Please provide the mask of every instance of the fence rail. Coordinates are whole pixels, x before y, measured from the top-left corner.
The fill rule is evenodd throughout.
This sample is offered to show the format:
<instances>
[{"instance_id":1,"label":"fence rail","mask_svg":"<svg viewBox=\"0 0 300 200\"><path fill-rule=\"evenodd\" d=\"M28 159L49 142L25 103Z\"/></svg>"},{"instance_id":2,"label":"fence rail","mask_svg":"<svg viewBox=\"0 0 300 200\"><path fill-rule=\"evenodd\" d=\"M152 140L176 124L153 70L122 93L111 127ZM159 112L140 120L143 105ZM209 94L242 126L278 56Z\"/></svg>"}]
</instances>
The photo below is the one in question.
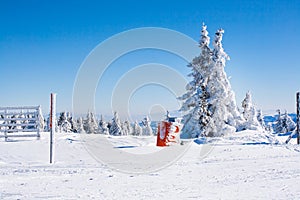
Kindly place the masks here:
<instances>
[{"instance_id":1,"label":"fence rail","mask_svg":"<svg viewBox=\"0 0 300 200\"><path fill-rule=\"evenodd\" d=\"M35 137L40 138L41 123L43 119L42 117L41 106L24 106L20 107L0 107L0 139L1 138L5 137L6 142L9 137ZM28 132L35 132L35 134L28 134ZM2 132L3 134L2 136L1 134Z\"/></svg>"}]
</instances>

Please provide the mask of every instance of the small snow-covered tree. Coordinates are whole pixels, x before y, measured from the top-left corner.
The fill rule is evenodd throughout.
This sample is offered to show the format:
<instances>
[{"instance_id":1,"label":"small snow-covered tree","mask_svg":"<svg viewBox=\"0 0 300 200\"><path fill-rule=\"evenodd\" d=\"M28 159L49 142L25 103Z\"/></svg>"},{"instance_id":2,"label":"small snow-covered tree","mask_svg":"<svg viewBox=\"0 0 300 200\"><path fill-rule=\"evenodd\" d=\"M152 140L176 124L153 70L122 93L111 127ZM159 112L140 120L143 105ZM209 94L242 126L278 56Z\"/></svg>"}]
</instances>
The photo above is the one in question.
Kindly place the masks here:
<instances>
[{"instance_id":1,"label":"small snow-covered tree","mask_svg":"<svg viewBox=\"0 0 300 200\"><path fill-rule=\"evenodd\" d=\"M67 121L69 122L70 126L70 131L73 132L74 132L74 126L77 126L75 125L74 124L73 118L70 112L67 112L66 115Z\"/></svg>"},{"instance_id":2,"label":"small snow-covered tree","mask_svg":"<svg viewBox=\"0 0 300 200\"><path fill-rule=\"evenodd\" d=\"M258 110L257 113L257 119L260 124L262 127L263 128L267 130L268 130L267 125L266 125L263 117L262 110Z\"/></svg>"},{"instance_id":3,"label":"small snow-covered tree","mask_svg":"<svg viewBox=\"0 0 300 200\"><path fill-rule=\"evenodd\" d=\"M95 116L93 112L92 111L90 115L91 117L91 128L92 126L91 131L94 133L98 133L98 123Z\"/></svg>"},{"instance_id":4,"label":"small snow-covered tree","mask_svg":"<svg viewBox=\"0 0 300 200\"><path fill-rule=\"evenodd\" d=\"M109 133L108 125L104 120L102 115L101 115L99 123L99 132L102 134L108 135Z\"/></svg>"},{"instance_id":5,"label":"small snow-covered tree","mask_svg":"<svg viewBox=\"0 0 300 200\"><path fill-rule=\"evenodd\" d=\"M143 134L141 135L149 136L153 135L153 132L151 126L151 122L149 118L148 117L147 115L143 120L142 122L143 126Z\"/></svg>"},{"instance_id":6,"label":"small snow-covered tree","mask_svg":"<svg viewBox=\"0 0 300 200\"><path fill-rule=\"evenodd\" d=\"M74 120L75 119L71 116L68 120L71 125L71 128L72 132L77 133L78 132L77 129L78 129L77 124Z\"/></svg>"},{"instance_id":7,"label":"small snow-covered tree","mask_svg":"<svg viewBox=\"0 0 300 200\"><path fill-rule=\"evenodd\" d=\"M109 135L109 130L107 122L103 121L101 129L102 132L100 133L107 135Z\"/></svg>"},{"instance_id":8,"label":"small snow-covered tree","mask_svg":"<svg viewBox=\"0 0 300 200\"><path fill-rule=\"evenodd\" d=\"M127 119L122 125L123 134L126 135L131 135L132 133L132 128L130 123Z\"/></svg>"},{"instance_id":9,"label":"small snow-covered tree","mask_svg":"<svg viewBox=\"0 0 300 200\"><path fill-rule=\"evenodd\" d=\"M292 119L287 113L287 111L285 111L283 118L283 125L285 128L286 132L292 131L296 128L296 124Z\"/></svg>"},{"instance_id":10,"label":"small snow-covered tree","mask_svg":"<svg viewBox=\"0 0 300 200\"><path fill-rule=\"evenodd\" d=\"M77 123L77 133L85 133L84 126L83 125L83 121L82 117L79 117L77 120L76 125Z\"/></svg>"},{"instance_id":11,"label":"small snow-covered tree","mask_svg":"<svg viewBox=\"0 0 300 200\"><path fill-rule=\"evenodd\" d=\"M60 127L60 130L64 132L71 132L72 131L72 127L69 121L66 121L62 123Z\"/></svg>"},{"instance_id":12,"label":"small snow-covered tree","mask_svg":"<svg viewBox=\"0 0 300 200\"><path fill-rule=\"evenodd\" d=\"M111 135L120 136L118 135L123 135L122 127L121 126L121 122L120 120L117 112L114 112L114 116L112 120L111 126L109 131Z\"/></svg>"},{"instance_id":13,"label":"small snow-covered tree","mask_svg":"<svg viewBox=\"0 0 300 200\"><path fill-rule=\"evenodd\" d=\"M63 122L67 121L67 119L66 112L61 112L59 118L58 119L58 123L57 121L58 125L59 126L60 126L64 123Z\"/></svg>"},{"instance_id":14,"label":"small snow-covered tree","mask_svg":"<svg viewBox=\"0 0 300 200\"><path fill-rule=\"evenodd\" d=\"M101 113L99 123L99 129L102 125L103 127L104 118L103 120L103 115Z\"/></svg>"},{"instance_id":15,"label":"small snow-covered tree","mask_svg":"<svg viewBox=\"0 0 300 200\"><path fill-rule=\"evenodd\" d=\"M133 135L138 136L142 135L142 129L138 122L136 120L133 126Z\"/></svg>"},{"instance_id":16,"label":"small snow-covered tree","mask_svg":"<svg viewBox=\"0 0 300 200\"><path fill-rule=\"evenodd\" d=\"M284 133L289 132L295 129L296 125L296 124L292 119L286 112L282 115L281 114L280 110L278 110L278 115L277 119L274 123L273 128L275 133Z\"/></svg>"},{"instance_id":17,"label":"small snow-covered tree","mask_svg":"<svg viewBox=\"0 0 300 200\"><path fill-rule=\"evenodd\" d=\"M70 122L68 121L68 117L66 112L61 112L57 123L58 123L59 129L61 131L66 132L70 132L72 129Z\"/></svg>"},{"instance_id":18,"label":"small snow-covered tree","mask_svg":"<svg viewBox=\"0 0 300 200\"><path fill-rule=\"evenodd\" d=\"M85 132L89 134L90 132L91 134L90 129L90 125L91 121L90 116L90 112L88 112L86 116L86 119L83 120L83 127Z\"/></svg>"},{"instance_id":19,"label":"small snow-covered tree","mask_svg":"<svg viewBox=\"0 0 300 200\"><path fill-rule=\"evenodd\" d=\"M246 128L244 129L257 130L262 130L262 127L257 118L257 112L252 102L252 97L250 92L248 91L246 94L246 96L242 102L243 113L242 111L243 116L246 121L244 127Z\"/></svg>"},{"instance_id":20,"label":"small snow-covered tree","mask_svg":"<svg viewBox=\"0 0 300 200\"><path fill-rule=\"evenodd\" d=\"M86 119L84 123L84 126L83 126L86 133L97 133L98 129L98 124L95 118L95 116L93 112L88 112L87 115Z\"/></svg>"}]
</instances>

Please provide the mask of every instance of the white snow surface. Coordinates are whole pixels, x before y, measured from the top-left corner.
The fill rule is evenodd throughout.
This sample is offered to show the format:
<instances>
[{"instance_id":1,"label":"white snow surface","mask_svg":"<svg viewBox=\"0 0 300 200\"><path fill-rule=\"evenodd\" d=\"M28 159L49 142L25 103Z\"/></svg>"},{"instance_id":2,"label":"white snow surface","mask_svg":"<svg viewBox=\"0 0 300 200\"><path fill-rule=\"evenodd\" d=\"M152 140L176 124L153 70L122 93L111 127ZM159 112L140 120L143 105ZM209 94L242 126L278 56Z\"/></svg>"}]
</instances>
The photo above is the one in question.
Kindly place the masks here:
<instances>
[{"instance_id":1,"label":"white snow surface","mask_svg":"<svg viewBox=\"0 0 300 200\"><path fill-rule=\"evenodd\" d=\"M285 138L279 138L255 131L243 131L238 133L220 138L190 140L191 144L187 152L170 166L158 171L142 174L131 174L114 171L107 166L94 160L85 148L79 134L65 133L59 133L55 134L54 163L49 165L49 133L42 133L39 141L34 138L11 138L9 142L5 142L3 138L0 138L0 199L142 199L269 199L300 199L300 146L295 144L295 139L291 139L291 144L282 144ZM126 150L146 153L160 150L155 145L156 137L152 136L146 137L122 136L99 136L108 138L115 147L125 145L135 147Z\"/></svg>"}]
</instances>

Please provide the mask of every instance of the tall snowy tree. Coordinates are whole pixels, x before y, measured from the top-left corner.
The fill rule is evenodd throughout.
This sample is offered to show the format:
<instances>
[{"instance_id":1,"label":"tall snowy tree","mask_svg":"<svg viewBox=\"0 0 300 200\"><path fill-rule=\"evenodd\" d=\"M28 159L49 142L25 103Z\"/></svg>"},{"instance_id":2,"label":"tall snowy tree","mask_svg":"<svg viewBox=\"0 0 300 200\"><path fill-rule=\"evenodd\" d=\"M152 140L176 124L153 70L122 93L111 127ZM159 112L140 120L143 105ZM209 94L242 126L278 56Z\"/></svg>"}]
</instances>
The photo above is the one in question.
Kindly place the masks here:
<instances>
[{"instance_id":1,"label":"tall snowy tree","mask_svg":"<svg viewBox=\"0 0 300 200\"><path fill-rule=\"evenodd\" d=\"M208 33L206 25L203 24L201 34L201 38L199 42L199 46L201 50L200 56L194 58L192 62L188 66L192 71L188 76L192 77L192 81L189 82L186 87L187 92L182 96L177 99L184 101L180 110L180 111L184 113L183 120L183 124L184 124L181 137L186 138L192 138L197 137L201 134L204 134L206 125L207 125L210 119L210 113L208 108L209 106L207 101L209 97L206 86L207 79L203 77L204 72L208 71L209 67L211 66L212 60L212 53L209 47L210 37L209 39Z\"/></svg>"},{"instance_id":2,"label":"tall snowy tree","mask_svg":"<svg viewBox=\"0 0 300 200\"><path fill-rule=\"evenodd\" d=\"M243 128L253 130L258 130L262 131L262 127L257 118L257 112L252 102L252 96L250 92L248 91L246 94L246 96L242 102L243 113L242 111L243 116L246 121Z\"/></svg>"},{"instance_id":3,"label":"tall snowy tree","mask_svg":"<svg viewBox=\"0 0 300 200\"><path fill-rule=\"evenodd\" d=\"M111 126L109 131L111 135L117 135L115 136L123 135L123 133L121 125L121 121L120 120L117 112L114 112L114 117L113 117Z\"/></svg>"},{"instance_id":4,"label":"tall snowy tree","mask_svg":"<svg viewBox=\"0 0 300 200\"><path fill-rule=\"evenodd\" d=\"M225 52L222 45L222 41L224 30L220 29L215 32L215 38L213 44L214 48L212 58L213 62L211 66L207 72L209 72L204 76L208 77L207 86L210 97L209 102L211 105L210 109L212 118L209 123L207 129L208 135L215 136L219 136L242 129L243 120L238 110L236 103L235 96L228 79L224 69L226 64L226 61L230 59L228 55Z\"/></svg>"},{"instance_id":5,"label":"tall snowy tree","mask_svg":"<svg viewBox=\"0 0 300 200\"><path fill-rule=\"evenodd\" d=\"M225 52L222 46L222 39L224 31L220 29L216 32L213 44L214 48L212 51L209 47L209 37L204 24L202 28L200 44L201 52L200 56L194 58L191 64L192 68L192 74L193 80L188 85L186 89L189 90L180 99L185 101L180 111L187 111L188 113L183 118L184 126L182 132L182 137L196 137L200 135L213 136L219 136L242 129L243 120L237 108L234 93L231 88L230 84L224 69L227 60L229 60L229 56Z\"/></svg>"}]
</instances>

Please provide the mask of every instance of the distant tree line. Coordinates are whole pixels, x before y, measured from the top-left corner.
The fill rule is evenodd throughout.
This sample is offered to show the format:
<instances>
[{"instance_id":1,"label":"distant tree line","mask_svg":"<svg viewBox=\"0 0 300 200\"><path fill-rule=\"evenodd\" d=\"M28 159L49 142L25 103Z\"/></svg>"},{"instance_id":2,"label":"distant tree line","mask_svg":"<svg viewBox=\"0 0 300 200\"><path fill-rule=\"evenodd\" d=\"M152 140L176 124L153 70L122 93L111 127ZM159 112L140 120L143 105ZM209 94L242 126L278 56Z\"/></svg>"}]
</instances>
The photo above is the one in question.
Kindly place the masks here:
<instances>
[{"instance_id":1,"label":"distant tree line","mask_svg":"<svg viewBox=\"0 0 300 200\"><path fill-rule=\"evenodd\" d=\"M56 130L59 132L69 132L78 133L95 134L99 134L119 136L129 135L140 136L149 136L153 135L153 131L151 127L151 122L148 116L143 118L139 124L138 120L131 124L127 119L123 123L120 119L117 112L114 112L113 118L109 121L105 121L102 115L99 120L98 120L93 112L89 111L85 117L80 117L76 119L72 116L70 112L62 112L60 113L56 123ZM49 130L48 125L44 129ZM49 118L46 123L49 124Z\"/></svg>"}]
</instances>

